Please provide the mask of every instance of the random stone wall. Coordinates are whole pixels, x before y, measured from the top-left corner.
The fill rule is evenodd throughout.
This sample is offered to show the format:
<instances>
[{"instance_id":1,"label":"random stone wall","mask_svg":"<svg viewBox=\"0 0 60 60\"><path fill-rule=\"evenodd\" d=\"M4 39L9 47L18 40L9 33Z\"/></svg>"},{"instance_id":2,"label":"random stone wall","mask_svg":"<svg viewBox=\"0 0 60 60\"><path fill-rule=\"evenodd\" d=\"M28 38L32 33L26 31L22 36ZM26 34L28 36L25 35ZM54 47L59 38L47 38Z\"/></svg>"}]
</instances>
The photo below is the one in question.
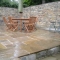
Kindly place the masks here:
<instances>
[{"instance_id":1,"label":"random stone wall","mask_svg":"<svg viewBox=\"0 0 60 60\"><path fill-rule=\"evenodd\" d=\"M23 17L25 18L29 18L31 16L36 16L38 21L37 24L38 27L47 28L49 28L51 24L51 22L56 22L56 24L54 25L58 26L60 24L58 23L60 20L60 1L55 2L49 3L33 6L27 7L28 8L23 8ZM4 20L1 18L4 16L9 17L7 16L12 16L18 18L20 18L20 12L19 14L18 9L10 8L4 7L0 7L0 20Z\"/></svg>"},{"instance_id":2,"label":"random stone wall","mask_svg":"<svg viewBox=\"0 0 60 60\"><path fill-rule=\"evenodd\" d=\"M20 15L18 14L20 14L17 9L4 7L0 7L0 19L1 21L3 16L8 17L8 16L19 17Z\"/></svg>"},{"instance_id":3,"label":"random stone wall","mask_svg":"<svg viewBox=\"0 0 60 60\"><path fill-rule=\"evenodd\" d=\"M20 18L20 14L17 9L5 7L0 7L0 26L3 25L4 27L5 24L3 20L3 16L5 16L8 21L8 16L17 17L15 18Z\"/></svg>"},{"instance_id":4,"label":"random stone wall","mask_svg":"<svg viewBox=\"0 0 60 60\"><path fill-rule=\"evenodd\" d=\"M32 16L36 16L38 19L37 25L38 27L49 28L51 24L51 22L56 22L56 24L54 25L58 26L60 24L58 23L60 20L60 1L56 2L54 2L40 5L32 6L28 7L24 9L24 14L22 14L26 17Z\"/></svg>"}]
</instances>

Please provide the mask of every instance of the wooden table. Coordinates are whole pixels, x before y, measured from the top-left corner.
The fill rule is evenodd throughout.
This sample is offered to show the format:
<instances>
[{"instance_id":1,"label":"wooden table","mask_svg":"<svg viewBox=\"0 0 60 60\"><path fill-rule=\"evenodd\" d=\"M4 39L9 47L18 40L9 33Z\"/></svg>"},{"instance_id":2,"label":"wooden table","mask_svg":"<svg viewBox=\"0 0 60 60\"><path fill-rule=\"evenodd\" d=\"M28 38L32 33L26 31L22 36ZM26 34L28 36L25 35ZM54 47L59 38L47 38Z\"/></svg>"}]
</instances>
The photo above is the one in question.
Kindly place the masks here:
<instances>
[{"instance_id":1,"label":"wooden table","mask_svg":"<svg viewBox=\"0 0 60 60\"><path fill-rule=\"evenodd\" d=\"M31 19L25 18L12 18L12 20L19 20L20 21L19 26L20 24L20 31L22 31L22 21L29 21Z\"/></svg>"}]
</instances>

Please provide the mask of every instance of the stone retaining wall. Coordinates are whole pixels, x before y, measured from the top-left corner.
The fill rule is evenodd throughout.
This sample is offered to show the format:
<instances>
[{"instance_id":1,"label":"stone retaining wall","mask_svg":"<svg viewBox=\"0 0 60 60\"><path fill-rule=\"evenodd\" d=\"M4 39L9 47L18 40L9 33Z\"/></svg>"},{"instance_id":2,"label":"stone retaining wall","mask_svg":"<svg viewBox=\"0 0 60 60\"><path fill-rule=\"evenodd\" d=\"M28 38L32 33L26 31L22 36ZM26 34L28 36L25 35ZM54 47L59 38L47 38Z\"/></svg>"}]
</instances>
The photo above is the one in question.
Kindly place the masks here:
<instances>
[{"instance_id":1,"label":"stone retaining wall","mask_svg":"<svg viewBox=\"0 0 60 60\"><path fill-rule=\"evenodd\" d=\"M38 60L42 58L48 57L51 56L49 57L53 56L52 57L55 55L60 54L60 46L59 46L49 49L39 52L25 56L18 58L21 60ZM47 58L47 60L48 60L48 59ZM53 60L53 59L52 58L52 60Z\"/></svg>"},{"instance_id":2,"label":"stone retaining wall","mask_svg":"<svg viewBox=\"0 0 60 60\"><path fill-rule=\"evenodd\" d=\"M38 20L37 25L39 27L45 28L49 28L51 24L50 22L56 22L56 26L59 26L58 22L60 21L60 1L56 1L58 2L55 2L44 4L34 6L26 7L28 8L23 8L23 17L25 18L29 18L31 16L36 16ZM0 7L0 20L4 20L1 18L4 16L9 17L7 16L11 16L19 18L20 16L20 12L19 14L18 9L10 8L4 7Z\"/></svg>"}]
</instances>

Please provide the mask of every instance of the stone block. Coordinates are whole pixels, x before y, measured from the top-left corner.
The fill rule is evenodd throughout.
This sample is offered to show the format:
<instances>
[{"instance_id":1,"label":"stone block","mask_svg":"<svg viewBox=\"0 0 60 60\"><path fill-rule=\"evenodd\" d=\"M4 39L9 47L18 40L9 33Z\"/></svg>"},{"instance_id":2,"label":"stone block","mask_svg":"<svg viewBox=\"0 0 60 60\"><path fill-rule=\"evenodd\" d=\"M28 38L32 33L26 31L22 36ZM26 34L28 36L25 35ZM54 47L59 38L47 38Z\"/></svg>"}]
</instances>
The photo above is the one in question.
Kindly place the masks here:
<instances>
[{"instance_id":1,"label":"stone block","mask_svg":"<svg viewBox=\"0 0 60 60\"><path fill-rule=\"evenodd\" d=\"M12 58L14 59L9 59L12 60L21 60L18 58Z\"/></svg>"},{"instance_id":2,"label":"stone block","mask_svg":"<svg viewBox=\"0 0 60 60\"><path fill-rule=\"evenodd\" d=\"M37 59L43 57L47 56L46 55L46 51L43 51L36 53L36 57Z\"/></svg>"},{"instance_id":3,"label":"stone block","mask_svg":"<svg viewBox=\"0 0 60 60\"><path fill-rule=\"evenodd\" d=\"M36 55L34 54L30 54L32 55L25 56L20 58L20 60L36 60Z\"/></svg>"},{"instance_id":4,"label":"stone block","mask_svg":"<svg viewBox=\"0 0 60 60\"><path fill-rule=\"evenodd\" d=\"M48 57L50 55L57 54L59 51L59 47L54 47L56 48L49 49L47 52Z\"/></svg>"}]
</instances>

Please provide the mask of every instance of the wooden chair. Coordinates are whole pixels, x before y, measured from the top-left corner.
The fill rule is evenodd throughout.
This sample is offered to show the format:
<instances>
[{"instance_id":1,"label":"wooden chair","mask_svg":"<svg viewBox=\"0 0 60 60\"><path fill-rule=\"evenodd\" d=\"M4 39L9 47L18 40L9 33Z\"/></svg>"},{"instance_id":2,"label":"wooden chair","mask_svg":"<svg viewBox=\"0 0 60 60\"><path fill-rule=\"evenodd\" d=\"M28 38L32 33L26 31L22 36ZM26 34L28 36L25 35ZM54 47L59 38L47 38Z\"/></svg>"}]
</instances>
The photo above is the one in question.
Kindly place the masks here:
<instances>
[{"instance_id":1,"label":"wooden chair","mask_svg":"<svg viewBox=\"0 0 60 60\"><path fill-rule=\"evenodd\" d=\"M5 18L7 17L3 17L3 19L7 27L7 30L11 30L12 28L12 24Z\"/></svg>"},{"instance_id":2,"label":"wooden chair","mask_svg":"<svg viewBox=\"0 0 60 60\"><path fill-rule=\"evenodd\" d=\"M30 17L32 23L34 23L34 29L38 29L36 27L37 19L38 21L37 17Z\"/></svg>"},{"instance_id":3,"label":"wooden chair","mask_svg":"<svg viewBox=\"0 0 60 60\"><path fill-rule=\"evenodd\" d=\"M12 17L8 17L9 20L12 25L12 31L13 31L17 30L18 26L18 21L14 20L12 20Z\"/></svg>"},{"instance_id":4,"label":"wooden chair","mask_svg":"<svg viewBox=\"0 0 60 60\"><path fill-rule=\"evenodd\" d=\"M33 31L35 29L36 17L30 17L30 19L28 23L24 23L25 27L25 29L28 31L26 32L30 32Z\"/></svg>"}]
</instances>

